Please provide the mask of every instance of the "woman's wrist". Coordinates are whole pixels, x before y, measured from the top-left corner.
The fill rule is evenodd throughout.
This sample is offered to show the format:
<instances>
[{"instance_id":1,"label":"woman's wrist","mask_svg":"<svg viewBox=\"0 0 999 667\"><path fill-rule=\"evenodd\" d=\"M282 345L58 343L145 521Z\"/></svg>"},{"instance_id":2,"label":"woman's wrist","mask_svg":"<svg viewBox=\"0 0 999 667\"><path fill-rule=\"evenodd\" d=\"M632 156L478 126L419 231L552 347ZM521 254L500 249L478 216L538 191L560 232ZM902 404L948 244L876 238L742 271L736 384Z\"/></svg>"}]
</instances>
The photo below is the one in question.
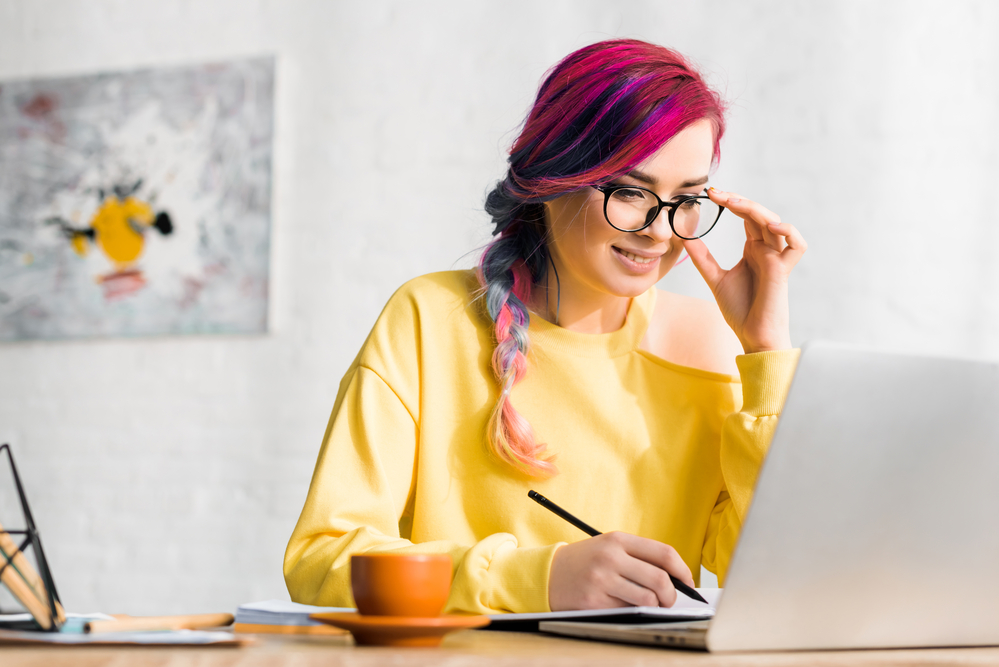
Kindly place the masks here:
<instances>
[{"instance_id":1,"label":"woman's wrist","mask_svg":"<svg viewBox=\"0 0 999 667\"><path fill-rule=\"evenodd\" d=\"M749 340L744 338L740 338L740 342L746 354L794 349L789 335L785 335L772 338L757 340Z\"/></svg>"},{"instance_id":2,"label":"woman's wrist","mask_svg":"<svg viewBox=\"0 0 999 667\"><path fill-rule=\"evenodd\" d=\"M743 402L741 411L755 417L779 415L782 407L800 355L800 349L790 349L765 351L758 353L751 353L735 358L742 382Z\"/></svg>"}]
</instances>

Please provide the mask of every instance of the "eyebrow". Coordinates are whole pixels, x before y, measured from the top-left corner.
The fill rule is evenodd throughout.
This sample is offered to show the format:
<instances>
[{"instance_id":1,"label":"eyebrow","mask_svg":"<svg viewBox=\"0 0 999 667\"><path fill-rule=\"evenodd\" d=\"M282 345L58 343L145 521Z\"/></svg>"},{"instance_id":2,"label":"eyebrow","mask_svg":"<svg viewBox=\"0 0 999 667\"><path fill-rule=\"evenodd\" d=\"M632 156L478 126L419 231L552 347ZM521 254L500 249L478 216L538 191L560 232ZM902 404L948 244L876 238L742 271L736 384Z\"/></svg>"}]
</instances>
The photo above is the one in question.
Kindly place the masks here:
<instances>
[{"instance_id":1,"label":"eyebrow","mask_svg":"<svg viewBox=\"0 0 999 667\"><path fill-rule=\"evenodd\" d=\"M626 175L642 182L653 186L658 184L658 180L654 177L641 171L636 169L631 171ZM709 179L707 175L698 178L685 181L677 189L683 189L706 184Z\"/></svg>"}]
</instances>

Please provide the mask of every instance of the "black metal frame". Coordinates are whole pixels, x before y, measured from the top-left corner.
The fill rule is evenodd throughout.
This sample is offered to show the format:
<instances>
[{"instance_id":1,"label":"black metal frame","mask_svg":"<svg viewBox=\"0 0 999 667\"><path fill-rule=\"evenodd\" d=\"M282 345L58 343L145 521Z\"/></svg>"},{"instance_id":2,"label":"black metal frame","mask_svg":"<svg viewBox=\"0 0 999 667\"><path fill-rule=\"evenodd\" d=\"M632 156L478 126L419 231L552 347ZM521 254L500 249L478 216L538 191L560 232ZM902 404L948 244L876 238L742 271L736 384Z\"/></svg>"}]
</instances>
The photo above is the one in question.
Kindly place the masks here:
<instances>
[{"instance_id":1,"label":"black metal frame","mask_svg":"<svg viewBox=\"0 0 999 667\"><path fill-rule=\"evenodd\" d=\"M27 547L33 548L39 575L46 590L51 621L48 631L58 632L61 626L56 609L56 602L61 603L42 547L41 540L33 519L30 509L12 454L9 444L2 444L0 448L0 452L6 451L9 463L24 517L25 530L12 530L2 529L0 532L13 536L18 535L24 537L16 552L8 556L0 551L0 572L9 567L15 567L12 562L16 553L24 553Z\"/></svg>"},{"instance_id":2,"label":"black metal frame","mask_svg":"<svg viewBox=\"0 0 999 667\"><path fill-rule=\"evenodd\" d=\"M631 185L598 185L593 187L604 194L604 203L603 208L605 219L613 228L623 232L639 232L649 227L665 207L668 211L668 221L673 234L682 239L691 240L703 237L713 229L725 208L719 205L719 211L718 215L707 230L695 237L689 237L681 235L675 229L673 221L675 210L685 202L698 199L711 200L708 195L685 195L672 202L663 201L656 193L647 188ZM607 207L611 196L614 192L625 189L638 190L651 194L657 202L655 209L650 209L645 225L636 229L623 229L613 224L607 213Z\"/></svg>"}]
</instances>

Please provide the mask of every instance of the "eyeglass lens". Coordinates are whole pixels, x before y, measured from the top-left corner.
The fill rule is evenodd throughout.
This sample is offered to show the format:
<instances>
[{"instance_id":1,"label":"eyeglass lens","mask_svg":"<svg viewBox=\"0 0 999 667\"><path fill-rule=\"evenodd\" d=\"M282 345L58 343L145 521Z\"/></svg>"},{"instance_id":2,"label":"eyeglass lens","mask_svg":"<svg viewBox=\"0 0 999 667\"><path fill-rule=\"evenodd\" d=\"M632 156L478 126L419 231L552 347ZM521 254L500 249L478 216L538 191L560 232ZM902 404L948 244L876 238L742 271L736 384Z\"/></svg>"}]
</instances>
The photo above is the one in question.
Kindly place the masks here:
<instances>
[{"instance_id":1,"label":"eyeglass lens","mask_svg":"<svg viewBox=\"0 0 999 667\"><path fill-rule=\"evenodd\" d=\"M637 188L623 188L613 191L607 200L606 213L608 221L617 229L631 231L642 229L651 223L651 219L656 213L658 202L651 193ZM698 198L685 201L676 208L673 214L673 227L676 234L682 238L698 238L710 230L720 215L721 208L711 200ZM668 209L664 208L659 215L668 216Z\"/></svg>"}]
</instances>

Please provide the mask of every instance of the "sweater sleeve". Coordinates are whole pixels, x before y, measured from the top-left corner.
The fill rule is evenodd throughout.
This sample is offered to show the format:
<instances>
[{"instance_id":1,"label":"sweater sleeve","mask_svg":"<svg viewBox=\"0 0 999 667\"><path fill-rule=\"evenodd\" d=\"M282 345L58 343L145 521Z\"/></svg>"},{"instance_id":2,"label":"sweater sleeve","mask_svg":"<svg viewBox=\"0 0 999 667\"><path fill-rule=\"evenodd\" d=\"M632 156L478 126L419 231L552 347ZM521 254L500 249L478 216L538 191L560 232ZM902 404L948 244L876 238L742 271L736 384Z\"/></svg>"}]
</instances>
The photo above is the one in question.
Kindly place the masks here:
<instances>
[{"instance_id":1,"label":"sweater sleeve","mask_svg":"<svg viewBox=\"0 0 999 667\"><path fill-rule=\"evenodd\" d=\"M710 519L702 554L702 564L717 575L721 586L723 584L742 524L750 504L756 480L769 446L801 351L796 349L741 355L736 359L742 381L742 408L727 417L722 428L720 450L720 463L724 487L718 498Z\"/></svg>"},{"instance_id":2,"label":"sweater sleeve","mask_svg":"<svg viewBox=\"0 0 999 667\"><path fill-rule=\"evenodd\" d=\"M419 309L405 294L389 305L355 363L344 378L323 441L304 508L287 547L284 560L284 575L292 601L325 606L354 606L350 588L350 555L368 552L446 553L451 556L454 569L450 596L445 611L484 614L549 610L547 595L548 570L555 551L562 543L530 548L520 547L514 534L500 533L489 535L475 543L461 544L445 540L415 543L410 540L420 453L420 388ZM377 370L364 363L367 358L378 359Z\"/></svg>"}]
</instances>

